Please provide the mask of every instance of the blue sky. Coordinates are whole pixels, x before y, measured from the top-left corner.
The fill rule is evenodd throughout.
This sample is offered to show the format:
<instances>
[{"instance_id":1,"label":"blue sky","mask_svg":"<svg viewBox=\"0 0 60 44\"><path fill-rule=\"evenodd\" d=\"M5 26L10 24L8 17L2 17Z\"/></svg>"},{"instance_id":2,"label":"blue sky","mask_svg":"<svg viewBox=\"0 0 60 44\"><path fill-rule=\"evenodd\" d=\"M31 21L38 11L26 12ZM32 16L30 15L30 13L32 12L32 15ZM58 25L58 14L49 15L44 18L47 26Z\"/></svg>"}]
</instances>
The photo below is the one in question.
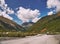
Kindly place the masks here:
<instances>
[{"instance_id":1,"label":"blue sky","mask_svg":"<svg viewBox=\"0 0 60 44\"><path fill-rule=\"evenodd\" d=\"M42 16L46 14L48 12L54 8L48 9L47 6L47 0L6 0L6 2L10 8L11 8L16 11L16 8L20 7L20 6L25 8L29 8L33 10L36 9L40 10L40 11L42 14Z\"/></svg>"},{"instance_id":2,"label":"blue sky","mask_svg":"<svg viewBox=\"0 0 60 44\"><path fill-rule=\"evenodd\" d=\"M20 17L17 16L17 12L19 11L19 7L22 7L23 11L24 9L28 11L27 9L29 9L29 11L35 11L35 9L38 9L36 11L39 11L36 13L39 13L40 11L40 13L36 18L40 18L45 16L50 12L51 14L54 13L49 11L52 11L56 8L51 7L52 8L47 8L47 1L49 0L3 0L5 1L5 5L6 3L8 7L14 11L14 13L12 14L7 14L14 19L12 20L18 23L18 24L22 24L22 20L18 18ZM25 19L26 21L24 22L27 22L29 20L30 21L31 20L32 21L31 17L30 20L29 19ZM33 19L34 21L35 16ZM50 7L51 5L52 5L51 3ZM51 1L52 1L53 0L51 0ZM53 6L54 6L54 5L53 4ZM56 4L56 6L57 6L57 5ZM1 8L0 7L0 9L1 9ZM21 8L20 9L21 11ZM29 16L29 15L28 14L28 16ZM38 19L36 19L36 20L37 20Z\"/></svg>"},{"instance_id":3,"label":"blue sky","mask_svg":"<svg viewBox=\"0 0 60 44\"><path fill-rule=\"evenodd\" d=\"M40 10L41 14L42 12L42 17L44 14L45 16L47 12L51 10L47 8L46 9L47 5L46 4L47 0L6 0L6 2L8 5L10 7L14 10L19 7L20 7L20 6L25 8L29 8L33 10L36 9Z\"/></svg>"}]
</instances>

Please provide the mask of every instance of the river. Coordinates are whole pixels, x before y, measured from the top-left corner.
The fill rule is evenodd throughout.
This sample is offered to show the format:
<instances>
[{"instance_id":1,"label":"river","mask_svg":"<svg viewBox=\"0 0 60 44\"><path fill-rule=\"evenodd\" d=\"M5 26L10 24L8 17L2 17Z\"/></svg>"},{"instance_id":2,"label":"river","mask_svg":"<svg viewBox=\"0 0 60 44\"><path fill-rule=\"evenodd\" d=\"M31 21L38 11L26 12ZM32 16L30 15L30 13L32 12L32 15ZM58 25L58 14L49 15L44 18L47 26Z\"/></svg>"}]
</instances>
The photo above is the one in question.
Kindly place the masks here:
<instances>
[{"instance_id":1,"label":"river","mask_svg":"<svg viewBox=\"0 0 60 44\"><path fill-rule=\"evenodd\" d=\"M60 35L38 35L34 36L28 37L17 39L11 40L1 41L0 44L60 44Z\"/></svg>"}]
</instances>

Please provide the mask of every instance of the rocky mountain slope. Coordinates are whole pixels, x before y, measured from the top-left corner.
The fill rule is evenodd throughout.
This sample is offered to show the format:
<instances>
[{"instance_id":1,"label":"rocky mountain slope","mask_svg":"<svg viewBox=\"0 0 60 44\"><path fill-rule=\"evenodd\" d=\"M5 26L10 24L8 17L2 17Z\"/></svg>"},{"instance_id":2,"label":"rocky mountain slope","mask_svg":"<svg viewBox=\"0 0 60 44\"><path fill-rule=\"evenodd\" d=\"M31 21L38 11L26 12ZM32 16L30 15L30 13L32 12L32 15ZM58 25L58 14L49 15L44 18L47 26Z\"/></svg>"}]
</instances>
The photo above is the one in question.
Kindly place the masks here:
<instances>
[{"instance_id":1,"label":"rocky mountain slope","mask_svg":"<svg viewBox=\"0 0 60 44\"><path fill-rule=\"evenodd\" d=\"M23 31L24 29L24 28L11 20L8 19L1 16L0 17L0 31Z\"/></svg>"}]
</instances>

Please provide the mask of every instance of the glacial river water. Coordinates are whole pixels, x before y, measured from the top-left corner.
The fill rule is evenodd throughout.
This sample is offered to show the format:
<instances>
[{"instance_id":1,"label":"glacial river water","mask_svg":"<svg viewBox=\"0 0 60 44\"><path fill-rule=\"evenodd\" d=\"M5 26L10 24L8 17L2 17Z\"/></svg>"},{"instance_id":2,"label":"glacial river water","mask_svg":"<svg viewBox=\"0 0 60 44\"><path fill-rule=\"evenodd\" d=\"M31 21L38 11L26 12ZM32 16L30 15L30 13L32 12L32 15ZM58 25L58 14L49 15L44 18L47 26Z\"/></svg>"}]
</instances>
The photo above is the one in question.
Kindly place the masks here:
<instances>
[{"instance_id":1,"label":"glacial river water","mask_svg":"<svg viewBox=\"0 0 60 44\"><path fill-rule=\"evenodd\" d=\"M0 41L2 42L0 44L60 44L59 41L60 43L60 35L38 35L34 36L28 37L17 39L4 41Z\"/></svg>"}]
</instances>

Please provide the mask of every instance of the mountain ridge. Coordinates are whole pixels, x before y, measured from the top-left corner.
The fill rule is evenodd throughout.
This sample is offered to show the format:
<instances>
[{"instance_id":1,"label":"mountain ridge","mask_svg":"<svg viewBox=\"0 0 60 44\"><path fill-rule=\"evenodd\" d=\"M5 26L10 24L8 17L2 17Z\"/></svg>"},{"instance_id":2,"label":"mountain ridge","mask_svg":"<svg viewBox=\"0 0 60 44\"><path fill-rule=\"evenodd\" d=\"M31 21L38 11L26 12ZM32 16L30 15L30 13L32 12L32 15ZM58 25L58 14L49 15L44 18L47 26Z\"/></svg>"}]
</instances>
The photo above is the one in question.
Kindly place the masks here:
<instances>
[{"instance_id":1,"label":"mountain ridge","mask_svg":"<svg viewBox=\"0 0 60 44\"><path fill-rule=\"evenodd\" d=\"M59 33L60 31L60 13L57 13L57 14L46 16L42 18L36 23L31 26L29 30L30 32L39 33L56 33L54 32Z\"/></svg>"},{"instance_id":2,"label":"mountain ridge","mask_svg":"<svg viewBox=\"0 0 60 44\"><path fill-rule=\"evenodd\" d=\"M17 31L24 30L24 28L15 22L6 18L5 18L2 16L0 16L0 30L4 30L8 31L6 30L13 31Z\"/></svg>"}]
</instances>

